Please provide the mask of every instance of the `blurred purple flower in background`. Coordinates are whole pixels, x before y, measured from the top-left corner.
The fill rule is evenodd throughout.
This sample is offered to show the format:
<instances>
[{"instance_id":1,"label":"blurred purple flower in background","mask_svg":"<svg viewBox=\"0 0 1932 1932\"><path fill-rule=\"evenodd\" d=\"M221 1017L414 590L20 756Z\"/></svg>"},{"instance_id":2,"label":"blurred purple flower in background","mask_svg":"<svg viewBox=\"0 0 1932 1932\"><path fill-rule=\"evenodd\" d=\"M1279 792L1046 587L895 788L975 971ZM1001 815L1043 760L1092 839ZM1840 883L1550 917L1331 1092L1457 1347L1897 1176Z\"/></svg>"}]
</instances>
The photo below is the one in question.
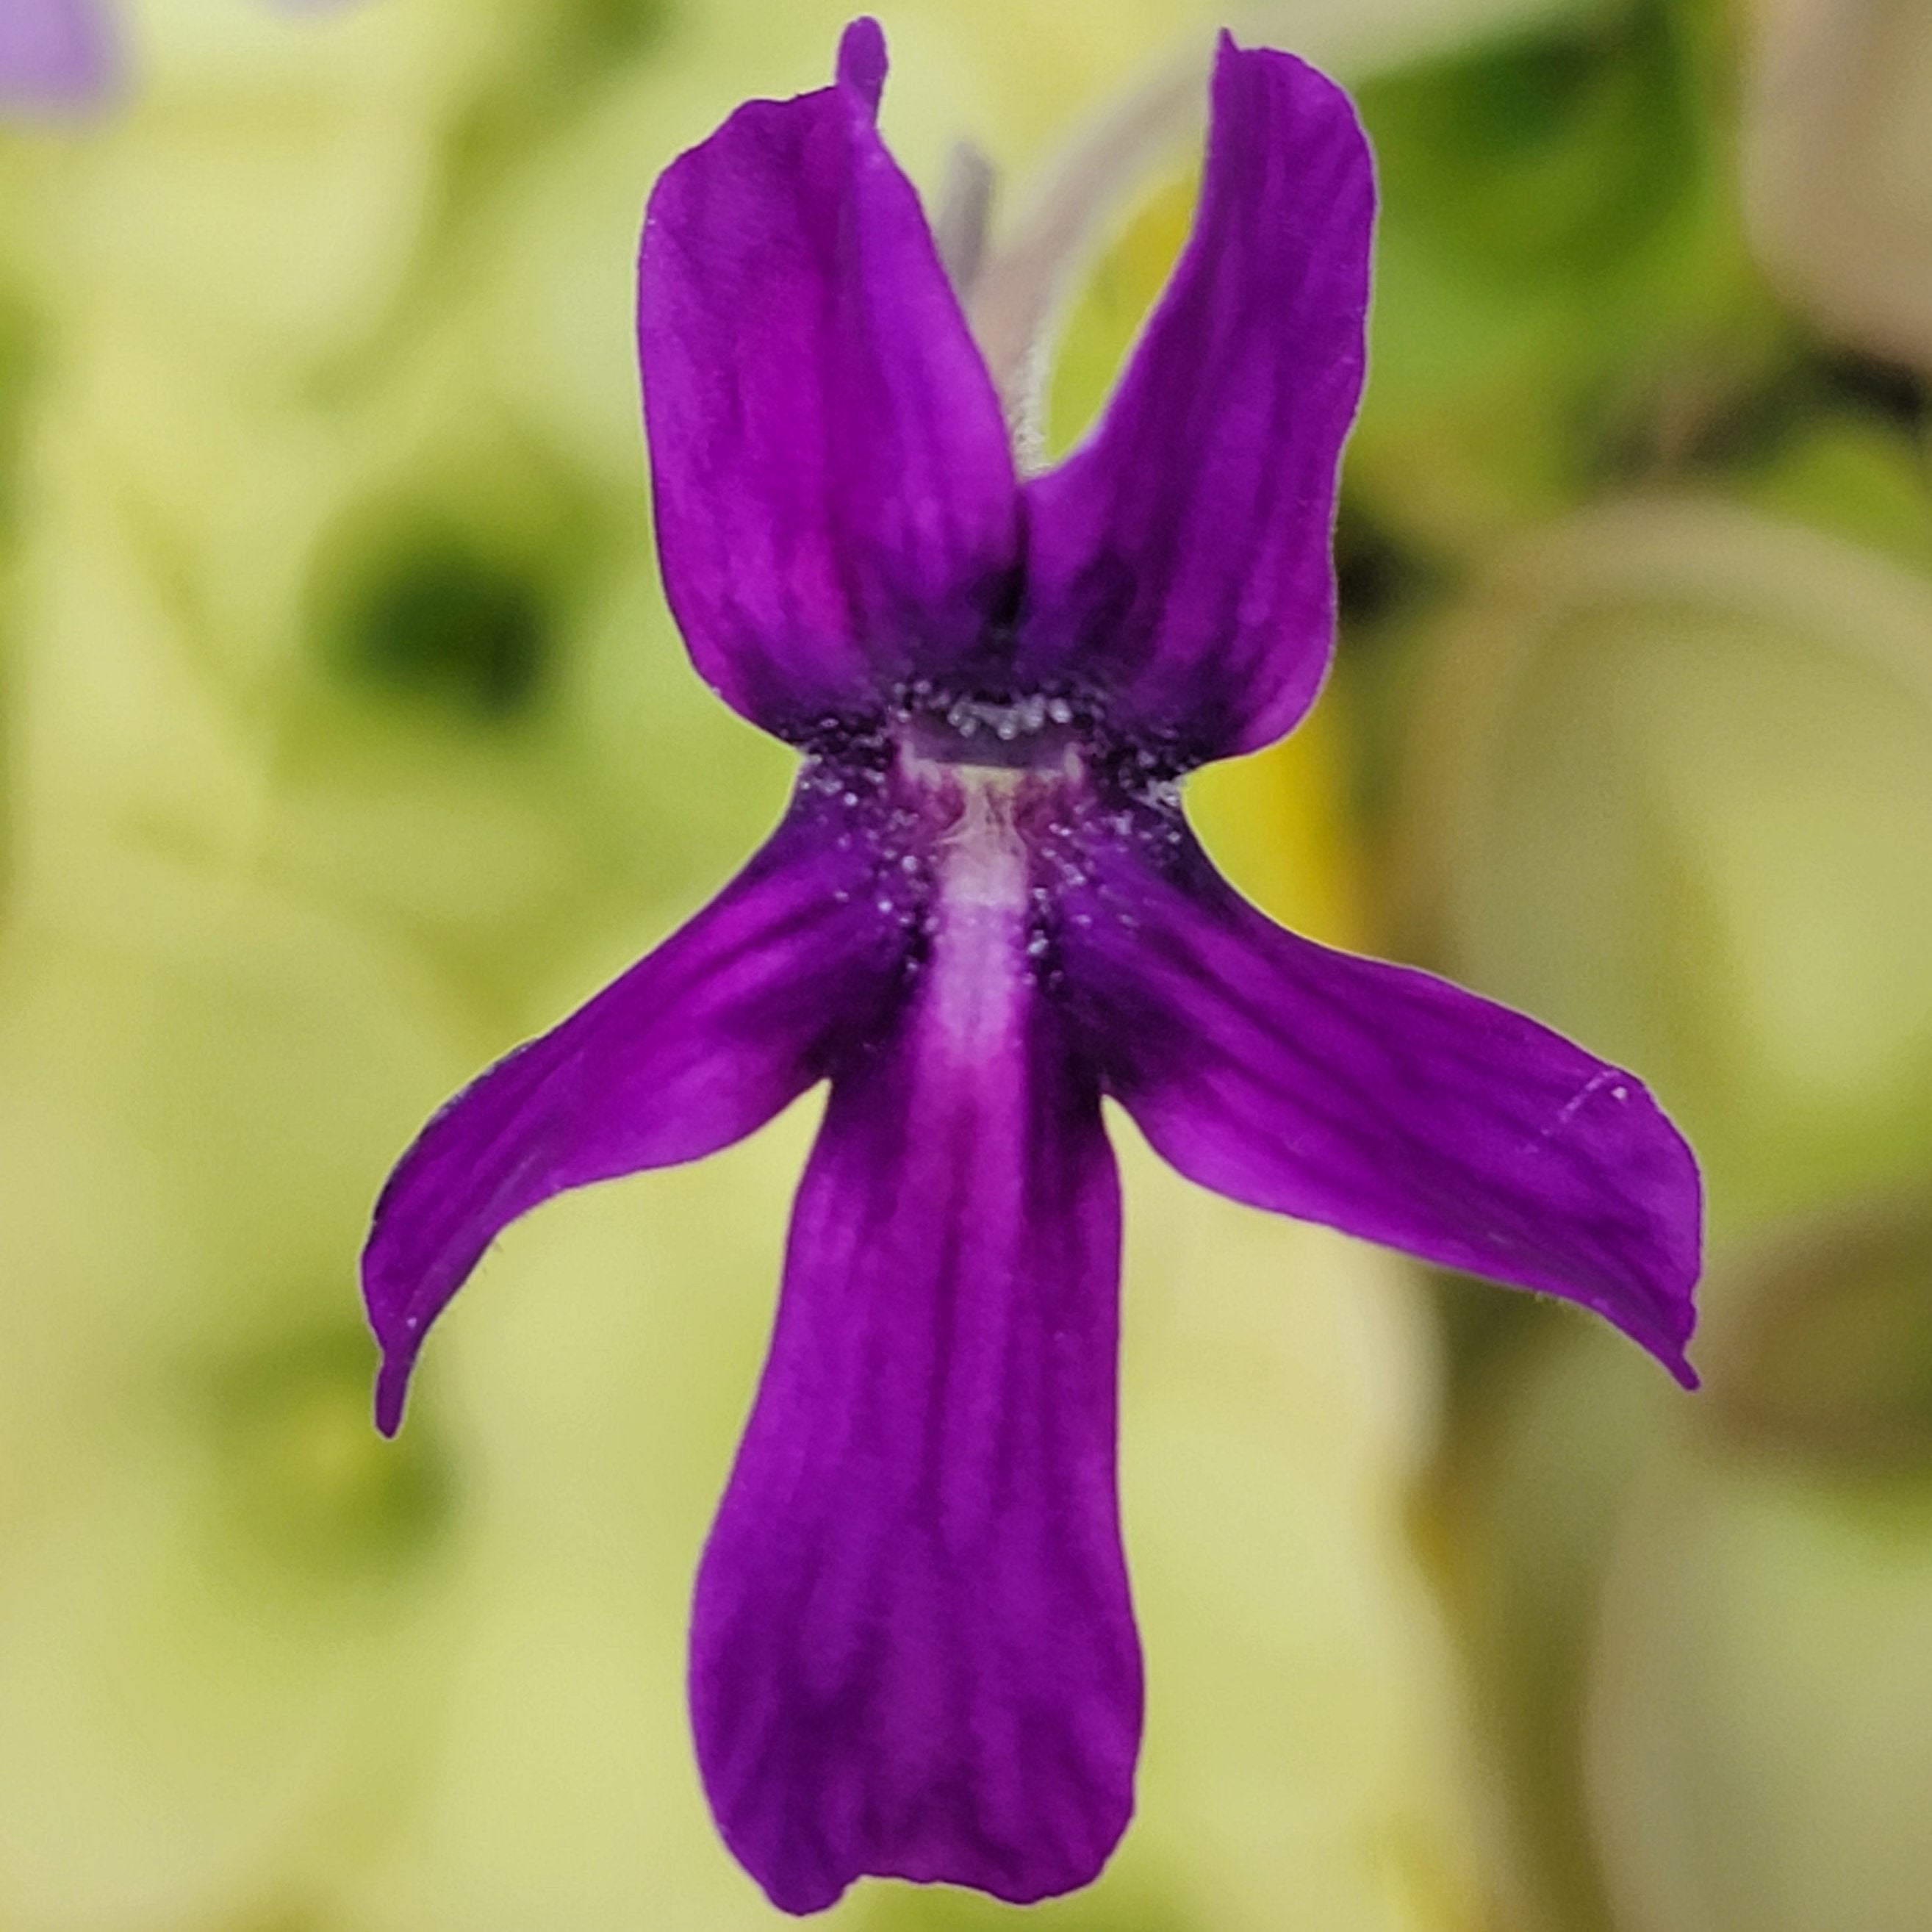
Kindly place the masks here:
<instances>
[{"instance_id":1,"label":"blurred purple flower in background","mask_svg":"<svg viewBox=\"0 0 1932 1932\"><path fill-rule=\"evenodd\" d=\"M118 93L125 71L123 38L107 0L0 0L0 114L80 111L104 104ZM344 0L280 0L285 11L322 13L344 3Z\"/></svg>"},{"instance_id":2,"label":"blurred purple flower in background","mask_svg":"<svg viewBox=\"0 0 1932 1932\"><path fill-rule=\"evenodd\" d=\"M0 111L71 109L99 101L114 90L120 74L120 46L110 18L95 0L7 0L0 8Z\"/></svg>"},{"instance_id":3,"label":"blurred purple flower in background","mask_svg":"<svg viewBox=\"0 0 1932 1932\"><path fill-rule=\"evenodd\" d=\"M1346 98L1294 57L1221 43L1196 231L1101 425L1059 468L1019 478L999 403L910 188L874 128L886 55L874 22L847 30L836 85L790 101L749 103L660 180L644 234L638 326L664 582L698 668L732 706L806 755L793 802L771 840L711 907L570 1018L486 1072L424 1130L385 1190L364 1262L368 1310L383 1351L377 1420L392 1432L424 1334L502 1228L558 1191L717 1150L830 1078L830 1101L797 1201L771 1355L697 1582L690 1684L699 1759L724 1837L780 1906L816 1910L866 1873L956 1882L1028 1901L1093 1879L1130 1817L1142 1714L1141 1668L1118 1524L1114 1455L1119 1197L1100 1101L1112 1094L1177 1169L1222 1193L1594 1308L1688 1384L1701 1195L1691 1154L1639 1082L1531 1021L1419 972L1330 952L1271 925L1218 877L1182 815L1180 776L1281 737L1312 703L1332 650L1336 467L1361 384L1373 188L1369 152Z\"/></svg>"}]
</instances>

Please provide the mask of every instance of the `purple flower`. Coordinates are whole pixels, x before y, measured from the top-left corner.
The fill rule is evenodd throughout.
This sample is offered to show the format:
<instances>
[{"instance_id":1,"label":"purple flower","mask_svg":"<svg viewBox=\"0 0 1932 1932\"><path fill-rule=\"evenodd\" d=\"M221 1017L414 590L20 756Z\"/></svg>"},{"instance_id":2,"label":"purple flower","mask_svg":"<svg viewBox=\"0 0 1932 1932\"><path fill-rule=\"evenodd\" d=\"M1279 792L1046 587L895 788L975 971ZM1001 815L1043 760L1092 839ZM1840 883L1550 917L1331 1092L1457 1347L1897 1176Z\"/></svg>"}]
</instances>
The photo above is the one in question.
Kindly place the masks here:
<instances>
[{"instance_id":1,"label":"purple flower","mask_svg":"<svg viewBox=\"0 0 1932 1932\"><path fill-rule=\"evenodd\" d=\"M120 44L107 17L94 0L0 0L0 112L24 110L61 110L92 105L112 93L120 76Z\"/></svg>"},{"instance_id":2,"label":"purple flower","mask_svg":"<svg viewBox=\"0 0 1932 1932\"><path fill-rule=\"evenodd\" d=\"M1221 44L1196 230L1102 424L1058 469L1021 480L996 397L912 191L875 131L884 40L865 20L847 30L834 86L790 101L748 103L658 182L644 231L638 326L664 581L698 669L730 705L804 754L795 796L770 841L710 908L560 1026L490 1069L429 1124L383 1192L364 1262L367 1301L383 1352L377 1419L393 1432L424 1334L502 1226L560 1190L709 1154L750 1132L821 1078L831 1095L796 1204L770 1358L697 1581L690 1690L700 1767L724 1837L781 1907L818 1910L862 1874L952 1881L1028 1901L1092 1880L1130 1815L1142 1673L1117 1520L1114 1441L1120 1201L1100 1101L1112 1094L1175 1168L1225 1194L1592 1306L1649 1348L1687 1385L1701 1203L1692 1154L1638 1082L1532 1022L1419 972L1330 952L1270 925L1220 878L1188 831L1177 786L1186 770L1278 739L1312 702L1333 642L1335 472L1361 381L1373 187L1367 148L1345 96L1293 57Z\"/></svg>"},{"instance_id":3,"label":"purple flower","mask_svg":"<svg viewBox=\"0 0 1932 1932\"><path fill-rule=\"evenodd\" d=\"M0 0L0 113L68 112L98 107L114 98L124 80L123 38L104 0ZM321 10L335 0L283 0L290 10Z\"/></svg>"}]
</instances>

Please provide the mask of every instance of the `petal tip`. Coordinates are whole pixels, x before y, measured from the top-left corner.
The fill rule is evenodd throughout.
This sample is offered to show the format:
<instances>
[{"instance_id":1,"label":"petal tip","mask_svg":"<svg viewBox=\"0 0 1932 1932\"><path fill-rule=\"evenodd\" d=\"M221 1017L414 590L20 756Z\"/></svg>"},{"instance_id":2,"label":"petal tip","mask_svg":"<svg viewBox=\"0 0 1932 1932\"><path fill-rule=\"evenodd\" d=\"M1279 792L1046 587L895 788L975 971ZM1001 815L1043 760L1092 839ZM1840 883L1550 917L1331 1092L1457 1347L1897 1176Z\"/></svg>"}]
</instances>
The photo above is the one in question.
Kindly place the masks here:
<instances>
[{"instance_id":1,"label":"petal tip","mask_svg":"<svg viewBox=\"0 0 1932 1932\"><path fill-rule=\"evenodd\" d=\"M398 1432L403 1420L416 1353L414 1348L385 1348L377 1376L374 1394L374 1420L376 1429L385 1438L393 1438Z\"/></svg>"},{"instance_id":2,"label":"petal tip","mask_svg":"<svg viewBox=\"0 0 1932 1932\"><path fill-rule=\"evenodd\" d=\"M815 1916L837 1905L849 1891L851 1880L800 1883L789 1874L767 1875L754 1873L754 1876L773 1907L791 1917L802 1918Z\"/></svg>"},{"instance_id":3,"label":"petal tip","mask_svg":"<svg viewBox=\"0 0 1932 1932\"><path fill-rule=\"evenodd\" d=\"M836 68L837 83L856 92L876 118L889 67L886 45L881 24L873 16L866 15L856 17L845 27L840 40Z\"/></svg>"},{"instance_id":4,"label":"petal tip","mask_svg":"<svg viewBox=\"0 0 1932 1932\"><path fill-rule=\"evenodd\" d=\"M1627 1303L1619 1308L1605 1300L1586 1302L1652 1357L1684 1390L1694 1392L1701 1387L1701 1377L1689 1360L1687 1351L1698 1324L1695 1290L1700 1270L1694 1261L1674 1284L1664 1289L1650 1310L1640 1315Z\"/></svg>"},{"instance_id":5,"label":"petal tip","mask_svg":"<svg viewBox=\"0 0 1932 1932\"><path fill-rule=\"evenodd\" d=\"M1300 123L1305 135L1337 141L1347 157L1350 192L1366 191L1372 203L1374 170L1372 151L1358 110L1347 88L1322 68L1284 49L1264 46L1244 47L1238 44L1228 29L1222 28L1218 41L1210 90L1217 114L1239 114L1238 88L1251 90L1246 98L1257 101L1270 98Z\"/></svg>"}]
</instances>

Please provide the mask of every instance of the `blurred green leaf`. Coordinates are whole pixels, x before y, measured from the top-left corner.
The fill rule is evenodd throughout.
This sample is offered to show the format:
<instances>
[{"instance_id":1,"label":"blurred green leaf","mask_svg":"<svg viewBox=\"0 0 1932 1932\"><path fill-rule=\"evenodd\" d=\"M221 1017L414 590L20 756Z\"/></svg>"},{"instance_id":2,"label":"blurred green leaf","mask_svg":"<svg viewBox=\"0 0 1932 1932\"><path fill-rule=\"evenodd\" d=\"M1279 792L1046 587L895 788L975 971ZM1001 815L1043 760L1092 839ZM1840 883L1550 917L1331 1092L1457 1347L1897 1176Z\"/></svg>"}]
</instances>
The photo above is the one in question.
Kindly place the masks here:
<instances>
[{"instance_id":1,"label":"blurred green leaf","mask_svg":"<svg viewBox=\"0 0 1932 1932\"><path fill-rule=\"evenodd\" d=\"M1472 1679L1472 1700L1483 1736L1497 1758L1505 1800L1498 1822L1502 1840L1492 1854L1507 1926L1561 1927L1564 1932L1612 1932L1598 1862L1588 1839L1581 1740L1600 1585L1634 1478L1661 1453L1680 1395L1636 1350L1578 1311L1510 1301L1520 1320L1510 1340L1493 1346L1458 1401L1457 1426L1431 1486L1430 1542L1449 1585L1451 1613ZM1496 1303L1506 1299L1486 1283L1454 1289L1458 1297Z\"/></svg>"},{"instance_id":2,"label":"blurred green leaf","mask_svg":"<svg viewBox=\"0 0 1932 1932\"><path fill-rule=\"evenodd\" d=\"M526 575L485 560L457 538L430 538L374 568L342 619L332 657L346 676L487 719L500 718L524 709L544 682L550 640L544 591Z\"/></svg>"},{"instance_id":3,"label":"blurred green leaf","mask_svg":"<svg viewBox=\"0 0 1932 1932\"><path fill-rule=\"evenodd\" d=\"M590 504L556 464L513 436L482 435L452 422L443 439L418 452L400 475L354 496L318 540L310 563L303 616L318 668L345 693L403 706L431 725L440 718L458 730L510 725L554 692L580 604L601 562Z\"/></svg>"},{"instance_id":4,"label":"blurred green leaf","mask_svg":"<svg viewBox=\"0 0 1932 1932\"><path fill-rule=\"evenodd\" d=\"M1384 193L1372 326L1372 379L1348 460L1348 488L1364 513L1401 542L1453 556L1578 504L1619 472L1651 476L1675 466L1687 441L1790 361L1793 338L1750 264L1730 178L1726 100L1712 76L1711 9L1666 0L1598 0L1532 29L1365 83L1358 98L1377 153Z\"/></svg>"},{"instance_id":5,"label":"blurred green leaf","mask_svg":"<svg viewBox=\"0 0 1932 1932\"><path fill-rule=\"evenodd\" d=\"M341 1319L238 1350L212 1364L206 1411L212 1426L208 1452L221 1498L216 1506L226 1546L285 1574L291 1588L306 1592L404 1570L413 1557L432 1552L454 1510L453 1474L434 1418L392 1444L370 1426L370 1339L345 1296Z\"/></svg>"},{"instance_id":6,"label":"blurred green leaf","mask_svg":"<svg viewBox=\"0 0 1932 1932\"><path fill-rule=\"evenodd\" d=\"M1610 508L1521 550L1438 638L1430 685L1420 699L1408 873L1417 904L1430 906L1442 958L1477 984L1559 1025L1648 1078L1683 1123L1705 1164L1718 1235L1922 1172L1932 1154L1932 587L1876 556L1713 503L1685 499Z\"/></svg>"},{"instance_id":7,"label":"blurred green leaf","mask_svg":"<svg viewBox=\"0 0 1932 1932\"><path fill-rule=\"evenodd\" d=\"M1366 80L1356 94L1376 148L1379 178L1391 220L1424 232L1460 273L1531 284L1592 280L1613 268L1671 217L1678 200L1692 192L1704 158L1695 79L1683 44L1684 8L1658 0L1616 0L1422 68Z\"/></svg>"},{"instance_id":8,"label":"blurred green leaf","mask_svg":"<svg viewBox=\"0 0 1932 1932\"><path fill-rule=\"evenodd\" d=\"M1732 1432L1741 1443L1784 1458L1802 1453L1835 1467L1932 1466L1932 1200L1916 1191L1880 1196L1774 1232L1730 1262L1714 1300L1714 1317L1704 1358L1710 1364L1714 1426Z\"/></svg>"},{"instance_id":9,"label":"blurred green leaf","mask_svg":"<svg viewBox=\"0 0 1932 1932\"><path fill-rule=\"evenodd\" d=\"M1913 1932L1932 1885L1932 1845L1922 1827L1932 1762L1932 1483L1917 1477L1832 1476L1776 1458L1712 1454L1661 1468L1633 1504L1601 1608L1603 1637L1591 1697L1590 1787L1619 1923L1652 1932L1811 1932L1825 1924Z\"/></svg>"},{"instance_id":10,"label":"blurred green leaf","mask_svg":"<svg viewBox=\"0 0 1932 1932\"><path fill-rule=\"evenodd\" d=\"M358 1316L353 1259L380 1178L423 1112L474 1060L476 1033L393 952L310 907L152 862L124 863L64 907L16 913L0 955L0 1915L24 1928L82 1922L103 1932L218 1923L291 1879L310 1838L338 1832L358 1764L398 1762L424 1724L416 1648L449 1580L454 1496L433 1402L422 1439L386 1461L367 1420L374 1352Z\"/></svg>"}]
</instances>

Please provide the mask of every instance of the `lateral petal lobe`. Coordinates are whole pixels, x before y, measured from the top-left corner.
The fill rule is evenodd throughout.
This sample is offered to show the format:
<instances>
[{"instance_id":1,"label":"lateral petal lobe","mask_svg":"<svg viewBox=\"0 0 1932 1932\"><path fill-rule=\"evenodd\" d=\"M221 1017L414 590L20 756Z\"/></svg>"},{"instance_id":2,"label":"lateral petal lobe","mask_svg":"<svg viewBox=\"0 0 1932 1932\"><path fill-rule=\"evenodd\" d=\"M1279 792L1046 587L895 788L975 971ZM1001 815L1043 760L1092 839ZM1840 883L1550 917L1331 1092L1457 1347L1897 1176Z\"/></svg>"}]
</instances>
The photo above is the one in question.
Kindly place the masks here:
<instances>
[{"instance_id":1,"label":"lateral petal lobe","mask_svg":"<svg viewBox=\"0 0 1932 1932\"><path fill-rule=\"evenodd\" d=\"M1685 1358L1700 1259L1702 1188L1692 1152L1639 1080L1529 1018L1419 970L1332 951L1276 926L1238 896L1186 835L1176 846L1134 837L1101 844L1064 926L1067 996L1086 1046L1156 1150L1183 1174L1234 1198L1334 1226L1449 1267L1564 1297L1592 1308L1646 1347L1686 1386L1697 1380Z\"/></svg>"},{"instance_id":2,"label":"lateral petal lobe","mask_svg":"<svg viewBox=\"0 0 1932 1932\"><path fill-rule=\"evenodd\" d=\"M428 1328L504 1226L557 1192L633 1172L694 1160L727 1146L762 1125L824 1074L851 1041L884 1024L897 994L907 947L906 925L875 846L848 824L845 807L806 784L773 837L709 908L548 1034L519 1048L482 1074L434 1118L397 1166L379 1202L362 1262L365 1303L385 1359L378 1384L377 1421L390 1434L399 1426L408 1377Z\"/></svg>"}]
</instances>

